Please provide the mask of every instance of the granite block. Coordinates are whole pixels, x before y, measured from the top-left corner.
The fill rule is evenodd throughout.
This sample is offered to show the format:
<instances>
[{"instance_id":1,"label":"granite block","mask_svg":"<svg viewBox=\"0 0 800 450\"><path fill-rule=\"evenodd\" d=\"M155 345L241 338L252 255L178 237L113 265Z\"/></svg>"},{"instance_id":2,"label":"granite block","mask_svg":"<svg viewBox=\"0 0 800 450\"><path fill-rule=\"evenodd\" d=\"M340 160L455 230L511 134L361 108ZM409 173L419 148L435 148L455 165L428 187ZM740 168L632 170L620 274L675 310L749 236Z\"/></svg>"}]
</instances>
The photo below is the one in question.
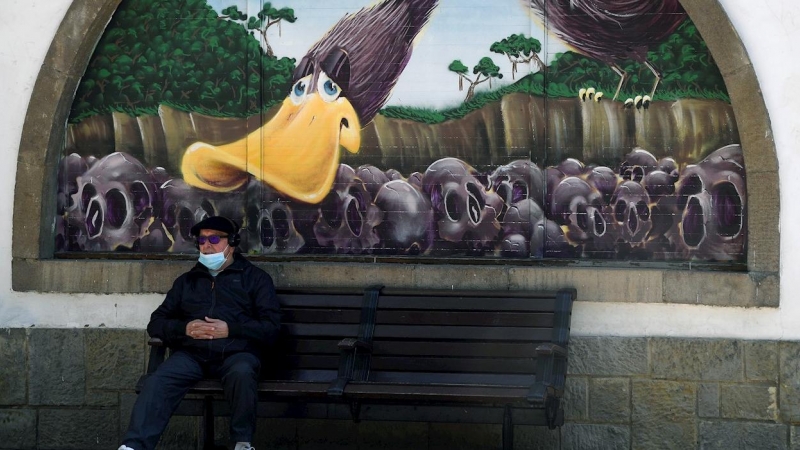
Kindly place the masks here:
<instances>
[{"instance_id":1,"label":"granite block","mask_svg":"<svg viewBox=\"0 0 800 450\"><path fill-rule=\"evenodd\" d=\"M82 405L85 400L85 371L83 330L73 329L31 329L29 339L29 402L33 405Z\"/></svg>"}]
</instances>

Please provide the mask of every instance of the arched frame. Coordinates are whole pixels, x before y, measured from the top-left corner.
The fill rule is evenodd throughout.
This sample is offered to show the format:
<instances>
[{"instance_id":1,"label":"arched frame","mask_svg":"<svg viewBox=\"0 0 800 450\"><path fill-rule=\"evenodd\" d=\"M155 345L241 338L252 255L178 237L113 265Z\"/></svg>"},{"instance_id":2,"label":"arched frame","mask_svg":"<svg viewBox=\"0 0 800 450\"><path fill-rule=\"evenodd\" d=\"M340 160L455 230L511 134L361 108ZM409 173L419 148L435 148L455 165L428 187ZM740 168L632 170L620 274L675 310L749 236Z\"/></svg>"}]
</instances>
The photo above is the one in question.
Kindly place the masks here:
<instances>
[{"instance_id":1,"label":"arched frame","mask_svg":"<svg viewBox=\"0 0 800 450\"><path fill-rule=\"evenodd\" d=\"M733 272L664 268L610 267L599 262L593 265L565 266L460 265L383 262L368 260L360 262L281 260L259 263L283 286L299 285L360 286L379 283L400 287L449 288L456 283L460 288L509 290L531 288L542 289L572 286L578 288L580 300L599 301L661 303L696 303L725 306L779 306L779 201L778 164L767 111L752 65L737 34L717 0L683 0L682 4L706 41L725 80L737 121L748 175L748 240L747 271ZM26 116L18 156L14 208L12 288L19 291L86 293L138 293L167 291L173 278L193 263L185 260L163 259L116 260L98 259L74 260L54 259L54 221L57 164L64 147L65 128L75 90L95 47L120 0L74 0L53 40L37 79ZM755 183L760 179L775 180L771 183Z\"/></svg>"}]
</instances>

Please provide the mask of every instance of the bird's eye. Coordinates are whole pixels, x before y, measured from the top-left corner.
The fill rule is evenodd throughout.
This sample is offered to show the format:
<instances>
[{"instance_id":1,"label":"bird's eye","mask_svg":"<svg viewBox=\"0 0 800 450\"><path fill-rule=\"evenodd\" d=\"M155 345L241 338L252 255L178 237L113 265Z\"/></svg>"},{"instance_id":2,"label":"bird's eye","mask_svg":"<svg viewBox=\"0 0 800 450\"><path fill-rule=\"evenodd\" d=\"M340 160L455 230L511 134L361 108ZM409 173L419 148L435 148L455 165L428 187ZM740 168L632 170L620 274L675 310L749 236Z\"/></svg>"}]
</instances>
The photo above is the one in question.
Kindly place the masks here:
<instances>
[{"instance_id":1,"label":"bird's eye","mask_svg":"<svg viewBox=\"0 0 800 450\"><path fill-rule=\"evenodd\" d=\"M323 100L327 102L331 102L335 100L340 96L341 92L341 88L323 72L320 75L318 85L318 90Z\"/></svg>"},{"instance_id":2,"label":"bird's eye","mask_svg":"<svg viewBox=\"0 0 800 450\"><path fill-rule=\"evenodd\" d=\"M296 104L300 104L305 97L308 91L308 87L311 75L299 79L293 86L290 95L291 100Z\"/></svg>"}]
</instances>

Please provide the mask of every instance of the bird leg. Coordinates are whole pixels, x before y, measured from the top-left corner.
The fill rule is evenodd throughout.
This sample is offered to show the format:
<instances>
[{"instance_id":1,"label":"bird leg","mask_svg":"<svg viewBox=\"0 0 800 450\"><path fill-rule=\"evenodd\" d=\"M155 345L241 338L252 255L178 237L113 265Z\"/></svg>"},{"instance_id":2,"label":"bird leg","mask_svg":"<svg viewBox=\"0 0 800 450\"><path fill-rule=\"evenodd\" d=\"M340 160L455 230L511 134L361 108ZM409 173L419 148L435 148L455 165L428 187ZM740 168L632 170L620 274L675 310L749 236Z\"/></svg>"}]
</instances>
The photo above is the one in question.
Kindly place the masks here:
<instances>
[{"instance_id":1,"label":"bird leg","mask_svg":"<svg viewBox=\"0 0 800 450\"><path fill-rule=\"evenodd\" d=\"M610 64L611 69L620 76L620 80L613 98L612 99L613 102L617 99L622 87L627 80L628 74L616 64Z\"/></svg>"},{"instance_id":2,"label":"bird leg","mask_svg":"<svg viewBox=\"0 0 800 450\"><path fill-rule=\"evenodd\" d=\"M644 63L651 71L655 77L655 81L649 97L653 98L658 85L663 78L660 72L653 64L646 60L645 59Z\"/></svg>"}]
</instances>

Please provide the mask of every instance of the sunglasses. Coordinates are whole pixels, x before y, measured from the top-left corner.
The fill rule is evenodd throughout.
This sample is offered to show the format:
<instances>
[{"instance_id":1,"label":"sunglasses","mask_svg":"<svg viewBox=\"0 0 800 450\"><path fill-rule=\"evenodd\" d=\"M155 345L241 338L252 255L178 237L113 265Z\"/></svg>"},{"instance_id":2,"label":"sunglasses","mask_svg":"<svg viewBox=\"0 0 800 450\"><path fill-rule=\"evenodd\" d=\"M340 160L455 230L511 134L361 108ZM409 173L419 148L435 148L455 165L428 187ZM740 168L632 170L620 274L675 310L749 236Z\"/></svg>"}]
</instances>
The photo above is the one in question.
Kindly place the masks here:
<instances>
[{"instance_id":1,"label":"sunglasses","mask_svg":"<svg viewBox=\"0 0 800 450\"><path fill-rule=\"evenodd\" d=\"M213 235L209 236L200 236L196 238L197 245L203 245L207 242L213 245L219 244L223 238L228 238L228 235Z\"/></svg>"}]
</instances>

